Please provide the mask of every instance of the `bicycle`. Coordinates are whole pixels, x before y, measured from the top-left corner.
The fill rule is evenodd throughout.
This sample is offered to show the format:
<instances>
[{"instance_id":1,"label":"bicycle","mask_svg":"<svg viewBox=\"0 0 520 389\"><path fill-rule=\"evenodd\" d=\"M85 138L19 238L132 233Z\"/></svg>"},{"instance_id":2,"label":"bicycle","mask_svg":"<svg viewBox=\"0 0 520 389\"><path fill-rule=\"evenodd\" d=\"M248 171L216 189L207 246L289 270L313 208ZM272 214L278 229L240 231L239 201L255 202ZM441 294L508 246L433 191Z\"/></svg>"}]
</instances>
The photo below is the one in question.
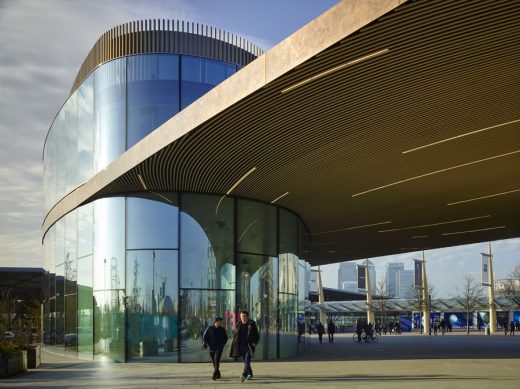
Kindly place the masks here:
<instances>
[{"instance_id":1,"label":"bicycle","mask_svg":"<svg viewBox=\"0 0 520 389\"><path fill-rule=\"evenodd\" d=\"M373 331L371 335L367 335L367 333L363 330L362 334L361 335L361 340L358 339L358 335L356 332L353 336L353 341L356 343L363 343L361 342L368 343L374 343L378 341L378 335L374 332Z\"/></svg>"}]
</instances>

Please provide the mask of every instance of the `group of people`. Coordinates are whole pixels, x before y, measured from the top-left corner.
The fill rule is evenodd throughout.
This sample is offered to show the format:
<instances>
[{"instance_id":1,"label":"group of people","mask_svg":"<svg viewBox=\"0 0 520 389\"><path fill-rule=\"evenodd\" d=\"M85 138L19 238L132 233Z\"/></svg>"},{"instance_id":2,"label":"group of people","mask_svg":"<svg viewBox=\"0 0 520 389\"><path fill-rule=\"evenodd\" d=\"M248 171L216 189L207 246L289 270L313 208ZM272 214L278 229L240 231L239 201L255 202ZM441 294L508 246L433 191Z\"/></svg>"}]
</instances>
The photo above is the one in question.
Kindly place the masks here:
<instances>
[{"instance_id":1,"label":"group of people","mask_svg":"<svg viewBox=\"0 0 520 389\"><path fill-rule=\"evenodd\" d=\"M334 341L334 335L336 331L336 327L334 323L330 320L327 326L328 339L329 343L333 343ZM322 323L320 322L319 322L316 328L318 335L319 343L322 343L323 334L325 333L325 329Z\"/></svg>"},{"instance_id":2,"label":"group of people","mask_svg":"<svg viewBox=\"0 0 520 389\"><path fill-rule=\"evenodd\" d=\"M240 320L237 325L232 341L230 351L230 357L236 358L241 357L244 363L243 370L241 377L242 382L253 379L253 372L251 366L251 357L254 355L255 349L260 339L260 336L255 322L249 319L249 312L244 310L240 312ZM216 317L213 325L208 327L203 335L203 348L209 350L214 370L211 379L216 380L221 378L220 366L220 362L224 347L228 341L228 337L225 329L222 325L223 319L220 317Z\"/></svg>"},{"instance_id":3,"label":"group of people","mask_svg":"<svg viewBox=\"0 0 520 389\"><path fill-rule=\"evenodd\" d=\"M508 329L507 322L504 326L504 331L506 336L507 335L509 329L509 335L513 336L515 332L515 330L518 331L520 330L520 322L516 323L513 321L511 321Z\"/></svg>"},{"instance_id":4,"label":"group of people","mask_svg":"<svg viewBox=\"0 0 520 389\"><path fill-rule=\"evenodd\" d=\"M377 320L375 324L375 330L378 335L381 335L382 333L387 334L401 334L401 324L399 320L392 321L381 323L381 321Z\"/></svg>"},{"instance_id":5,"label":"group of people","mask_svg":"<svg viewBox=\"0 0 520 389\"><path fill-rule=\"evenodd\" d=\"M434 331L434 335L436 335L439 333L437 332L442 332L442 335L444 335L446 330L446 322L443 317L441 320L437 319L435 319L432 325L433 331Z\"/></svg>"}]
</instances>

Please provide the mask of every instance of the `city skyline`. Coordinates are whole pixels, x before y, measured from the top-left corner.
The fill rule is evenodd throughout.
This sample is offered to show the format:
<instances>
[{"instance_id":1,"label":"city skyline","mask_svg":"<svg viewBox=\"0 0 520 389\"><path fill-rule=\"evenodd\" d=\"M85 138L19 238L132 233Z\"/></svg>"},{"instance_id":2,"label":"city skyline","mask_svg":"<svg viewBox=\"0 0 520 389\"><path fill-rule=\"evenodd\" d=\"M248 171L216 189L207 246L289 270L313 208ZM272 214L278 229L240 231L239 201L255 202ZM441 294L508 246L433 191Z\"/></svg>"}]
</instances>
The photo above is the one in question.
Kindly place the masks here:
<instances>
[{"instance_id":1,"label":"city skyline","mask_svg":"<svg viewBox=\"0 0 520 389\"><path fill-rule=\"evenodd\" d=\"M434 286L434 297L441 298L447 298L454 297L457 293L457 289L462 287L466 275L471 275L476 282L480 283L481 279L480 269L481 265L481 253L488 253L488 242L476 243L476 244L457 246L425 251L426 264L428 283ZM510 272L515 266L520 265L520 238L491 242L493 259L493 272L496 280L507 278ZM404 262L404 270L413 270L413 259L422 259L422 252L407 253L374 258L370 258L376 267L377 282L383 281L385 276L385 264L393 262ZM324 287L336 288L339 263L321 266ZM364 259L352 262L364 263Z\"/></svg>"}]
</instances>

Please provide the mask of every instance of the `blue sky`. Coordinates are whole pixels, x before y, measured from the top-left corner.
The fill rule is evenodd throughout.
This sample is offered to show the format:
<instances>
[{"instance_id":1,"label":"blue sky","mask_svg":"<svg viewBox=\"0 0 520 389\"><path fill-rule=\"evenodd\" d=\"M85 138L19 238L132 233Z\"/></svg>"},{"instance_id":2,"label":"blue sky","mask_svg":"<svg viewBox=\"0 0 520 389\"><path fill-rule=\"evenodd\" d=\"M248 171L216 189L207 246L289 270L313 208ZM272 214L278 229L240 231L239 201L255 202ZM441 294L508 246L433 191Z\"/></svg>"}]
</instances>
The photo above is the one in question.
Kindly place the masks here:
<instances>
[{"instance_id":1,"label":"blue sky","mask_svg":"<svg viewBox=\"0 0 520 389\"><path fill-rule=\"evenodd\" d=\"M42 148L50 124L69 94L70 88L81 63L96 40L104 31L116 25L134 20L149 18L179 19L207 24L245 37L266 51L336 4L339 0L265 0L257 1L235 0L60 0L0 0L0 254L0 266L42 266L41 225L44 216ZM430 251L426 253L429 280L435 285L440 297L449 296L450 291L469 273L479 280L480 252L487 250L487 243ZM493 243L494 267L497 278L504 278L514 265L520 263L520 238ZM419 257L421 252L373 259L379 278L384 274L384 264L393 261L403 261L406 268L412 268L412 259ZM323 267L325 286L337 287L337 264Z\"/></svg>"}]
</instances>

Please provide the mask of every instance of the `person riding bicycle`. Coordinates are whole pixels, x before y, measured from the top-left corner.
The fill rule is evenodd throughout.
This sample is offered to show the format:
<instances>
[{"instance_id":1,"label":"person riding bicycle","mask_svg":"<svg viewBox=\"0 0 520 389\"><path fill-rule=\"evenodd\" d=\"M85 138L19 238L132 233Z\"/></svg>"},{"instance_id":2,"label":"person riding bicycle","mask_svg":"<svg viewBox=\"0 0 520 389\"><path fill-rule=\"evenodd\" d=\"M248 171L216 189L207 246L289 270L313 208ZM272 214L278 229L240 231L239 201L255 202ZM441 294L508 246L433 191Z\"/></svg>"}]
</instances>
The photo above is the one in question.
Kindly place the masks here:
<instances>
[{"instance_id":1,"label":"person riding bicycle","mask_svg":"<svg viewBox=\"0 0 520 389\"><path fill-rule=\"evenodd\" d=\"M369 323L366 323L365 330L366 336L365 341L371 340L373 337L373 325L371 322L367 322Z\"/></svg>"},{"instance_id":2,"label":"person riding bicycle","mask_svg":"<svg viewBox=\"0 0 520 389\"><path fill-rule=\"evenodd\" d=\"M358 339L359 344L361 341L361 336L363 332L364 328L364 323L362 319L358 319L357 321L356 328L356 332Z\"/></svg>"}]
</instances>

